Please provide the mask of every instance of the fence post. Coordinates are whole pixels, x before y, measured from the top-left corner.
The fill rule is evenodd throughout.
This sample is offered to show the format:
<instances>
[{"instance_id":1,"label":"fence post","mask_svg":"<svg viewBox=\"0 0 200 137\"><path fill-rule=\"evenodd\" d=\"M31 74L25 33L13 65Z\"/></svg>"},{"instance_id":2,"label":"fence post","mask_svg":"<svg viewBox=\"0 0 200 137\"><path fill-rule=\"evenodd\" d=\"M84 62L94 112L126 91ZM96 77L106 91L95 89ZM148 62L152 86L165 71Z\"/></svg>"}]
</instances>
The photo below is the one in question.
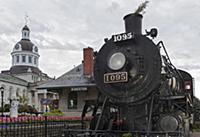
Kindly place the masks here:
<instances>
[{"instance_id":1,"label":"fence post","mask_svg":"<svg viewBox=\"0 0 200 137\"><path fill-rule=\"evenodd\" d=\"M48 137L47 124L48 124L47 117L46 115L45 117L45 123L44 121L45 125L45 137Z\"/></svg>"}]
</instances>

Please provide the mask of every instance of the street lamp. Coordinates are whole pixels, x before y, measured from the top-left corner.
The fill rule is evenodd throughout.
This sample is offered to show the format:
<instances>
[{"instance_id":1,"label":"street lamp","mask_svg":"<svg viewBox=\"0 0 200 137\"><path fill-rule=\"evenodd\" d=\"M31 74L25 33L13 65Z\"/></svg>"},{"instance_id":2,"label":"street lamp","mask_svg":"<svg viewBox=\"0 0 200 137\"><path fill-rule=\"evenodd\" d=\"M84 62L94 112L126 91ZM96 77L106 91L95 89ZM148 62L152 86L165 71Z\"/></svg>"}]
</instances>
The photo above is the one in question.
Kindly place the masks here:
<instances>
[{"instance_id":1,"label":"street lamp","mask_svg":"<svg viewBox=\"0 0 200 137\"><path fill-rule=\"evenodd\" d=\"M3 104L4 90L4 87L0 87L1 95L1 99L2 99L1 103L2 111L2 116L3 118L3 113L4 109Z\"/></svg>"}]
</instances>

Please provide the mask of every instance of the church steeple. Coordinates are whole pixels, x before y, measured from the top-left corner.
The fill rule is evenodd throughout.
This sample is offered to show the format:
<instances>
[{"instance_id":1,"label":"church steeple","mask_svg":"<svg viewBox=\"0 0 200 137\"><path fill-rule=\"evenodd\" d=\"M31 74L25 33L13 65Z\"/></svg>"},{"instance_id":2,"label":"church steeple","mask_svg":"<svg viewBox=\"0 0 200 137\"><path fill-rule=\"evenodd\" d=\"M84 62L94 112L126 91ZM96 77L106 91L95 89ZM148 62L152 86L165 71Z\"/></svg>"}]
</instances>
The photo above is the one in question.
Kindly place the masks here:
<instances>
[{"instance_id":1,"label":"church steeple","mask_svg":"<svg viewBox=\"0 0 200 137\"><path fill-rule=\"evenodd\" d=\"M22 39L24 39L29 40L30 30L26 24L22 29Z\"/></svg>"}]
</instances>

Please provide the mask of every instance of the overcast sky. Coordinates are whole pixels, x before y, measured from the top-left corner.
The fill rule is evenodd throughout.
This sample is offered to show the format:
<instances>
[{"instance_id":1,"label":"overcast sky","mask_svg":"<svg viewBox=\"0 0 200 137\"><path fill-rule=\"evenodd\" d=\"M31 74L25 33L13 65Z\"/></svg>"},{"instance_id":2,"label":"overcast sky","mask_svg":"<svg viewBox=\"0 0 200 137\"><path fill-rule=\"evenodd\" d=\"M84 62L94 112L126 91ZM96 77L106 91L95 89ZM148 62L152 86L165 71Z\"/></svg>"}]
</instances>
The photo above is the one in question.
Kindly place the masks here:
<instances>
[{"instance_id":1,"label":"overcast sky","mask_svg":"<svg viewBox=\"0 0 200 137\"><path fill-rule=\"evenodd\" d=\"M25 14L28 14L29 18L28 25L31 30L31 41L39 47L40 59L40 69L45 73L51 76L59 76L81 63L83 58L82 49L89 46L94 48L94 50L99 50L103 43L103 38L110 38L112 34L124 32L124 27L123 16L132 12L133 12L142 1L143 0L0 0L0 70L8 70L11 66L11 56L10 54L14 46L21 38L21 30L25 23ZM163 40L173 63L177 68L180 68L190 72L195 79L195 95L200 98L200 46L199 42L200 38L200 0L150 0L150 1L143 19L143 29L149 29L153 27L157 27L159 31L159 35L156 39L157 43L159 40Z\"/></svg>"}]
</instances>

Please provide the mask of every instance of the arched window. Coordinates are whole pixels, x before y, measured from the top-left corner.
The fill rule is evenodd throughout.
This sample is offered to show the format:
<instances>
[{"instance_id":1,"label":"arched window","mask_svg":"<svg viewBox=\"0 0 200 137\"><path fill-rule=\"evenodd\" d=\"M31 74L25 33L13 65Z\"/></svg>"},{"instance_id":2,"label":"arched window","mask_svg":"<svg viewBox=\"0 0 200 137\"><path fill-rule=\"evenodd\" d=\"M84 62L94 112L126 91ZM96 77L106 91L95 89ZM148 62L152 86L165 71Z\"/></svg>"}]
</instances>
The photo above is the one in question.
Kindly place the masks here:
<instances>
[{"instance_id":1,"label":"arched window","mask_svg":"<svg viewBox=\"0 0 200 137\"><path fill-rule=\"evenodd\" d=\"M19 63L19 55L17 55L16 58L16 62Z\"/></svg>"},{"instance_id":2,"label":"arched window","mask_svg":"<svg viewBox=\"0 0 200 137\"><path fill-rule=\"evenodd\" d=\"M22 55L22 62L25 63L26 61L26 56L24 55Z\"/></svg>"},{"instance_id":3,"label":"arched window","mask_svg":"<svg viewBox=\"0 0 200 137\"><path fill-rule=\"evenodd\" d=\"M34 60L34 64L38 63L37 62L37 58L35 56Z\"/></svg>"},{"instance_id":4,"label":"arched window","mask_svg":"<svg viewBox=\"0 0 200 137\"><path fill-rule=\"evenodd\" d=\"M68 95L68 109L77 109L77 92L72 91L72 93L71 91Z\"/></svg>"},{"instance_id":5,"label":"arched window","mask_svg":"<svg viewBox=\"0 0 200 137\"><path fill-rule=\"evenodd\" d=\"M11 85L9 88L9 97L7 98L12 99L14 94L13 89L13 87Z\"/></svg>"},{"instance_id":6,"label":"arched window","mask_svg":"<svg viewBox=\"0 0 200 137\"><path fill-rule=\"evenodd\" d=\"M16 90L16 96L19 97L20 95L20 89L18 87Z\"/></svg>"},{"instance_id":7,"label":"arched window","mask_svg":"<svg viewBox=\"0 0 200 137\"><path fill-rule=\"evenodd\" d=\"M32 56L29 56L28 58L28 62L31 63L32 63Z\"/></svg>"},{"instance_id":8,"label":"arched window","mask_svg":"<svg viewBox=\"0 0 200 137\"><path fill-rule=\"evenodd\" d=\"M23 92L23 96L26 96L26 92L24 88Z\"/></svg>"}]
</instances>

